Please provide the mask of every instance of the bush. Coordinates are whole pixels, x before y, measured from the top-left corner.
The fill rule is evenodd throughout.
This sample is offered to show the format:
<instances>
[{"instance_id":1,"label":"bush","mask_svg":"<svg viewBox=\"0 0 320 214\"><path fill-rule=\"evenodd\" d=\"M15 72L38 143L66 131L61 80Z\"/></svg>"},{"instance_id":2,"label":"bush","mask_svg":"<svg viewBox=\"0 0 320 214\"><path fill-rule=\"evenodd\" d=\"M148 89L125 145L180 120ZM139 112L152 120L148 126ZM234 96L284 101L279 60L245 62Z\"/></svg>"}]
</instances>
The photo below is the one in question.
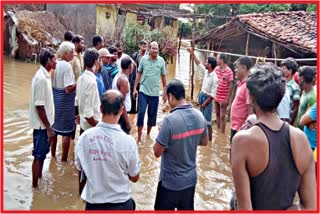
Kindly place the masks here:
<instances>
[{"instance_id":1,"label":"bush","mask_svg":"<svg viewBox=\"0 0 320 214\"><path fill-rule=\"evenodd\" d=\"M175 36L172 36L171 33L172 31L170 27L166 27L159 30L155 29L150 32L148 24L143 25L139 24L129 24L124 30L122 38L124 45L125 52L130 55L139 50L139 44L141 40L145 40L149 43L153 41L157 41L159 45L159 55L163 57L167 62L171 56L175 56L177 51L177 47L176 40Z\"/></svg>"}]
</instances>

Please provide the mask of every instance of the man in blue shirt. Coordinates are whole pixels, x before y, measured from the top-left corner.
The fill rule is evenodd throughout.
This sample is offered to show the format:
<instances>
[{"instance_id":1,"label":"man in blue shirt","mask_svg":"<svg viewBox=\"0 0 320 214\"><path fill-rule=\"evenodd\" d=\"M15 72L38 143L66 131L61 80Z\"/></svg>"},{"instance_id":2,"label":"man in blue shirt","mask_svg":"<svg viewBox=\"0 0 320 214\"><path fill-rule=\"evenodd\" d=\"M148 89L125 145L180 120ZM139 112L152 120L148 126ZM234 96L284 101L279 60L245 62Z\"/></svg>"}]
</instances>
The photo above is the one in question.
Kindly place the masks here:
<instances>
[{"instance_id":1,"label":"man in blue shirt","mask_svg":"<svg viewBox=\"0 0 320 214\"><path fill-rule=\"evenodd\" d=\"M317 113L316 102L310 109L310 110L305 113L301 118L300 123L300 125L304 126L304 133L305 133L307 137L312 150L314 151L317 146L316 132L317 122Z\"/></svg>"},{"instance_id":2,"label":"man in blue shirt","mask_svg":"<svg viewBox=\"0 0 320 214\"><path fill-rule=\"evenodd\" d=\"M166 88L165 92L168 98L169 104L172 108L171 114L165 117L155 144L153 148L154 154L157 158L162 156L161 163L160 177L157 190L156 198L154 206L155 210L174 210L175 208L179 210L194 210L194 199L195 187L197 182L196 161L197 145L206 146L208 143L208 133L205 119L200 111L196 110L191 104L187 104L185 98L185 90L181 81L177 80L172 80Z\"/></svg>"}]
</instances>

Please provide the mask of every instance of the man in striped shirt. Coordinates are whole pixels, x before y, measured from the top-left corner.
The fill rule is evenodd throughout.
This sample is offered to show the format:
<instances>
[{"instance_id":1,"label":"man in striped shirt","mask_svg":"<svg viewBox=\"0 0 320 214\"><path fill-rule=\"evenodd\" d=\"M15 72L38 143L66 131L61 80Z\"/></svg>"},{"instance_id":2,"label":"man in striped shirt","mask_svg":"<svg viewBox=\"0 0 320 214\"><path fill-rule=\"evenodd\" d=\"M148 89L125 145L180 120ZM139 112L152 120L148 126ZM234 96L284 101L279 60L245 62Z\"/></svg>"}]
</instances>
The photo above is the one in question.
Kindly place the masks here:
<instances>
[{"instance_id":1,"label":"man in striped shirt","mask_svg":"<svg viewBox=\"0 0 320 214\"><path fill-rule=\"evenodd\" d=\"M226 124L226 119L225 119L228 106L230 102L233 84L233 73L226 63L228 57L224 54L219 54L217 58L218 65L214 70L218 78L218 85L215 98L215 108L216 114L217 128L221 130L222 133L224 133Z\"/></svg>"}]
</instances>

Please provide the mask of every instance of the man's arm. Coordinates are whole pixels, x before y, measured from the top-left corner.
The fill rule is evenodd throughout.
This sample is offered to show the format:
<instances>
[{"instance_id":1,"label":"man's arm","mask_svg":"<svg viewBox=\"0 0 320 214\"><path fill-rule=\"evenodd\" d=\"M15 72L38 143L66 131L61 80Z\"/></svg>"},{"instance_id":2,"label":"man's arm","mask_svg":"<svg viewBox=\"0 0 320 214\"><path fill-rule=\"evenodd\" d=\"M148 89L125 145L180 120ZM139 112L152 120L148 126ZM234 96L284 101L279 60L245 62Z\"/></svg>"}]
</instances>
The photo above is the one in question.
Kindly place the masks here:
<instances>
[{"instance_id":1,"label":"man's arm","mask_svg":"<svg viewBox=\"0 0 320 214\"><path fill-rule=\"evenodd\" d=\"M162 96L163 102L164 104L167 100L167 95L165 91L165 90L167 84L166 83L166 75L164 74L165 75L161 75L162 82L163 88L163 92Z\"/></svg>"},{"instance_id":2,"label":"man's arm","mask_svg":"<svg viewBox=\"0 0 320 214\"><path fill-rule=\"evenodd\" d=\"M301 177L299 188L298 192L300 200L300 204L299 205L300 209L311 210L316 210L316 185L315 164L311 148L305 135L302 131L297 128L290 127L290 138L293 157L294 160Z\"/></svg>"},{"instance_id":3,"label":"man's arm","mask_svg":"<svg viewBox=\"0 0 320 214\"><path fill-rule=\"evenodd\" d=\"M187 50L193 58L195 62L197 65L201 64L199 60L195 55L194 52L190 46L188 49L187 47Z\"/></svg>"},{"instance_id":4,"label":"man's arm","mask_svg":"<svg viewBox=\"0 0 320 214\"><path fill-rule=\"evenodd\" d=\"M247 149L244 144L245 140L241 134L242 133L237 133L239 134L235 135L232 141L231 148L231 160L232 172L235 188L237 200L237 209L240 210L252 210L252 206L250 188L250 184L249 175L246 166L246 151Z\"/></svg>"},{"instance_id":5,"label":"man's arm","mask_svg":"<svg viewBox=\"0 0 320 214\"><path fill-rule=\"evenodd\" d=\"M138 93L137 89L138 83L139 83L141 79L142 73L141 71L138 71L136 75L136 78L133 90L134 90L133 93L133 94L135 97Z\"/></svg>"},{"instance_id":6,"label":"man's arm","mask_svg":"<svg viewBox=\"0 0 320 214\"><path fill-rule=\"evenodd\" d=\"M131 126L127 111L124 109L122 115L124 118L126 124L126 128L130 133L131 127Z\"/></svg>"},{"instance_id":7,"label":"man's arm","mask_svg":"<svg viewBox=\"0 0 320 214\"><path fill-rule=\"evenodd\" d=\"M129 155L128 170L128 176L130 181L134 182L134 183L138 181L139 177L139 174L141 166L141 162L140 162L138 150L136 142L135 142L132 137L132 146L133 146L131 154Z\"/></svg>"},{"instance_id":8,"label":"man's arm","mask_svg":"<svg viewBox=\"0 0 320 214\"><path fill-rule=\"evenodd\" d=\"M160 142L156 142L154 146L153 147L154 154L156 158L159 158L163 153L165 149L165 147L160 144L158 143Z\"/></svg>"},{"instance_id":9,"label":"man's arm","mask_svg":"<svg viewBox=\"0 0 320 214\"><path fill-rule=\"evenodd\" d=\"M39 117L42 122L46 128L47 130L48 139L51 140L51 138L55 135L49 122L47 116L44 106L36 106L36 110Z\"/></svg>"},{"instance_id":10,"label":"man's arm","mask_svg":"<svg viewBox=\"0 0 320 214\"><path fill-rule=\"evenodd\" d=\"M291 125L295 125L293 124L295 123L299 108L300 101L298 100L294 100L293 103L293 112L292 117L290 123Z\"/></svg>"},{"instance_id":11,"label":"man's arm","mask_svg":"<svg viewBox=\"0 0 320 214\"><path fill-rule=\"evenodd\" d=\"M213 97L209 96L201 105L200 108L203 109L207 107L207 105L213 101Z\"/></svg>"},{"instance_id":12,"label":"man's arm","mask_svg":"<svg viewBox=\"0 0 320 214\"><path fill-rule=\"evenodd\" d=\"M201 138L201 141L199 145L202 146L207 146L209 141L209 138L207 133L206 135Z\"/></svg>"},{"instance_id":13,"label":"man's arm","mask_svg":"<svg viewBox=\"0 0 320 214\"><path fill-rule=\"evenodd\" d=\"M69 94L73 92L75 89L76 91L76 83L73 83L75 84L65 87L65 93Z\"/></svg>"},{"instance_id":14,"label":"man's arm","mask_svg":"<svg viewBox=\"0 0 320 214\"><path fill-rule=\"evenodd\" d=\"M233 80L232 79L229 83L228 96L228 107L232 102L231 103L232 96L233 84Z\"/></svg>"},{"instance_id":15,"label":"man's arm","mask_svg":"<svg viewBox=\"0 0 320 214\"><path fill-rule=\"evenodd\" d=\"M313 122L313 121L309 114L307 113L309 112L306 113L302 116L300 120L300 124L301 126L305 126L310 123Z\"/></svg>"}]
</instances>

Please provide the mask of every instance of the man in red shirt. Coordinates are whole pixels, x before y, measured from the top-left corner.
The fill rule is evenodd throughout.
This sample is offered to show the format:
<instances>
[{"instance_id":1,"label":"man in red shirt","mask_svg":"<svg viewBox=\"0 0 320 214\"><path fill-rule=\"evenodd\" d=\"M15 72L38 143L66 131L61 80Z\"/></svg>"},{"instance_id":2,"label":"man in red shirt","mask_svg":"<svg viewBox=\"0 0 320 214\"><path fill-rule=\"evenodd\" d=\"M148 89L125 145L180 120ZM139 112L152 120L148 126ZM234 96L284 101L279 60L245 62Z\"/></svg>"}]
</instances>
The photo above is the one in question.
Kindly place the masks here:
<instances>
[{"instance_id":1,"label":"man in red shirt","mask_svg":"<svg viewBox=\"0 0 320 214\"><path fill-rule=\"evenodd\" d=\"M215 100L215 107L217 124L217 128L220 129L223 134L225 132L226 120L225 121L226 111L228 106L230 102L233 84L233 73L226 63L228 57L224 54L219 54L217 58L217 62L219 66L218 65L215 69L216 74L218 78L218 85Z\"/></svg>"},{"instance_id":2,"label":"man in red shirt","mask_svg":"<svg viewBox=\"0 0 320 214\"><path fill-rule=\"evenodd\" d=\"M236 133L241 127L245 121L247 119L248 115L253 113L251 108L250 101L249 92L246 86L246 81L248 77L249 73L249 69L251 68L253 64L251 59L247 56L243 56L238 59L235 63L235 76L238 80L237 85L236 94L231 106L230 123L231 128L230 139L230 144L231 142L233 137Z\"/></svg>"}]
</instances>

